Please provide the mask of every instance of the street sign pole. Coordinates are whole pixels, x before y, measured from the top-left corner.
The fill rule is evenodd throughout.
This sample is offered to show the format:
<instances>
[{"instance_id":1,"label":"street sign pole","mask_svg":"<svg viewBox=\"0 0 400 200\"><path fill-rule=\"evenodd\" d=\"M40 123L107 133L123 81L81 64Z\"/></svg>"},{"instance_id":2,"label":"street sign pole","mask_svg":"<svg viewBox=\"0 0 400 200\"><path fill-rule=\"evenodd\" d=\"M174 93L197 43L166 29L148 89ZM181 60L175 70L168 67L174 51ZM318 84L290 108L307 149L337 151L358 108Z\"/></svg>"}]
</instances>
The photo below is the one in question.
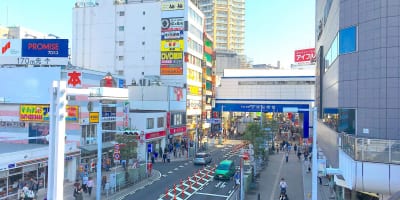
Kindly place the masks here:
<instances>
[{"instance_id":1,"label":"street sign pole","mask_svg":"<svg viewBox=\"0 0 400 200\"><path fill-rule=\"evenodd\" d=\"M101 198L101 183L102 175L101 171L102 159L102 104L100 99L99 104L99 117L97 127L97 168L96 190L96 200L100 200Z\"/></svg>"}]
</instances>

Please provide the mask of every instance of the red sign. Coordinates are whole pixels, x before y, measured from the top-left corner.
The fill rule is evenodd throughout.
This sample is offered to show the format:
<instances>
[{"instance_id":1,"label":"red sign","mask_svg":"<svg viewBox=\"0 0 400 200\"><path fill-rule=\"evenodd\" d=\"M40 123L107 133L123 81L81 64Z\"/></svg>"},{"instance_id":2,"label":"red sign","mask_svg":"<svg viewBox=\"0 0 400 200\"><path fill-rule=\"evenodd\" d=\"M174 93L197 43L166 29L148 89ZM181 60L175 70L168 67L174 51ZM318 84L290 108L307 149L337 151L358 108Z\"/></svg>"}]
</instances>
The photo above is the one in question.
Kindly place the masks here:
<instances>
[{"instance_id":1,"label":"red sign","mask_svg":"<svg viewBox=\"0 0 400 200\"><path fill-rule=\"evenodd\" d=\"M181 126L183 127L171 128L169 129L169 133L172 134L184 132L186 132L186 126Z\"/></svg>"},{"instance_id":2,"label":"red sign","mask_svg":"<svg viewBox=\"0 0 400 200\"><path fill-rule=\"evenodd\" d=\"M315 59L315 48L308 48L310 49L305 49L297 50L296 49L295 54L294 56L295 62L313 62Z\"/></svg>"},{"instance_id":3,"label":"red sign","mask_svg":"<svg viewBox=\"0 0 400 200\"><path fill-rule=\"evenodd\" d=\"M164 131L157 131L159 132L146 133L146 134L145 138L148 139L156 138L166 136L166 132Z\"/></svg>"},{"instance_id":4,"label":"red sign","mask_svg":"<svg viewBox=\"0 0 400 200\"><path fill-rule=\"evenodd\" d=\"M171 114L170 112L167 112L167 120L166 124L167 128L170 128Z\"/></svg>"},{"instance_id":5,"label":"red sign","mask_svg":"<svg viewBox=\"0 0 400 200\"><path fill-rule=\"evenodd\" d=\"M114 160L119 160L120 158L120 153L114 153Z\"/></svg>"},{"instance_id":6,"label":"red sign","mask_svg":"<svg viewBox=\"0 0 400 200\"><path fill-rule=\"evenodd\" d=\"M68 73L68 76L71 78L69 78L67 83L69 84L67 85L72 85L74 87L78 86L76 85L81 85L81 79L80 81L81 73L79 72L73 71L72 73Z\"/></svg>"}]
</instances>

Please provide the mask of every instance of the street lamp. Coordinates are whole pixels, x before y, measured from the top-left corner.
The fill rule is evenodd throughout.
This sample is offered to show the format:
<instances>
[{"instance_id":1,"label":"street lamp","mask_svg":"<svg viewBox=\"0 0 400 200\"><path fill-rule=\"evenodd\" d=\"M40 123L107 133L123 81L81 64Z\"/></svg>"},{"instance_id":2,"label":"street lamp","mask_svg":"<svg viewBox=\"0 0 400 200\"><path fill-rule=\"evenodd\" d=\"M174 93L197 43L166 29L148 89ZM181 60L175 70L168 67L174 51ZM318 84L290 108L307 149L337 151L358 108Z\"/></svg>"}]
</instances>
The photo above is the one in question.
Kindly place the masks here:
<instances>
[{"instance_id":1,"label":"street lamp","mask_svg":"<svg viewBox=\"0 0 400 200\"><path fill-rule=\"evenodd\" d=\"M31 37L35 39L38 37L31 34L27 33L26 32L25 37Z\"/></svg>"},{"instance_id":2,"label":"street lamp","mask_svg":"<svg viewBox=\"0 0 400 200\"><path fill-rule=\"evenodd\" d=\"M53 37L57 39L59 39L59 36L55 35L50 33L49 35L48 33L48 37Z\"/></svg>"}]
</instances>

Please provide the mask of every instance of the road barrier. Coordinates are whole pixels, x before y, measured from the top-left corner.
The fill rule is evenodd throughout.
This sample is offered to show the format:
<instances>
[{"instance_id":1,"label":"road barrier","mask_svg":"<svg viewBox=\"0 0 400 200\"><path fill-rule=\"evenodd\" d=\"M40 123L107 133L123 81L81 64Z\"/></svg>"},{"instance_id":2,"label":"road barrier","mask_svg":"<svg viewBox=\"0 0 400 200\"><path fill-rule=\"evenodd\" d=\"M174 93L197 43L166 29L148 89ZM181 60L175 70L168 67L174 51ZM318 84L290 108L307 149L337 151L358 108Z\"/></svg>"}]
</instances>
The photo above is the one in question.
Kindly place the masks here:
<instances>
[{"instance_id":1,"label":"road barrier","mask_svg":"<svg viewBox=\"0 0 400 200\"><path fill-rule=\"evenodd\" d=\"M214 169L212 166L208 166L204 168L199 170L192 175L194 176L188 176L187 180L183 180L181 179L178 184L180 184L177 189L177 184L174 184L173 189L168 189L167 187L165 194L160 196L159 200L175 199L182 200L186 200L188 199L197 191L204 185L208 182L212 180L213 173L215 168Z\"/></svg>"}]
</instances>

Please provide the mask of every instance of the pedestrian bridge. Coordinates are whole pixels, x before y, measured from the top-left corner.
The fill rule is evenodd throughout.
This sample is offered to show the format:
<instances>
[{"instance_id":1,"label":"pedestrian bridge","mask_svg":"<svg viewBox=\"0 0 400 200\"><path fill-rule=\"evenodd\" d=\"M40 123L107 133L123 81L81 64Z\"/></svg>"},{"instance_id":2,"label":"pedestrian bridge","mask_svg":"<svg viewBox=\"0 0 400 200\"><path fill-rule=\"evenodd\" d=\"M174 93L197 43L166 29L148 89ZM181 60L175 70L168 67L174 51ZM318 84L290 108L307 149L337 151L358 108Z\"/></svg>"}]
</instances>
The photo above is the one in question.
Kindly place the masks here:
<instances>
[{"instance_id":1,"label":"pedestrian bridge","mask_svg":"<svg viewBox=\"0 0 400 200\"><path fill-rule=\"evenodd\" d=\"M310 129L305 127L310 127L310 119L309 110L314 105L315 93L315 70L277 70L255 69L224 69L224 75L220 81L220 85L217 89L216 103L214 111L229 112L260 112L264 113L269 112L284 112L285 109L297 109L304 119L301 125L303 128L303 138L309 138Z\"/></svg>"}]
</instances>

